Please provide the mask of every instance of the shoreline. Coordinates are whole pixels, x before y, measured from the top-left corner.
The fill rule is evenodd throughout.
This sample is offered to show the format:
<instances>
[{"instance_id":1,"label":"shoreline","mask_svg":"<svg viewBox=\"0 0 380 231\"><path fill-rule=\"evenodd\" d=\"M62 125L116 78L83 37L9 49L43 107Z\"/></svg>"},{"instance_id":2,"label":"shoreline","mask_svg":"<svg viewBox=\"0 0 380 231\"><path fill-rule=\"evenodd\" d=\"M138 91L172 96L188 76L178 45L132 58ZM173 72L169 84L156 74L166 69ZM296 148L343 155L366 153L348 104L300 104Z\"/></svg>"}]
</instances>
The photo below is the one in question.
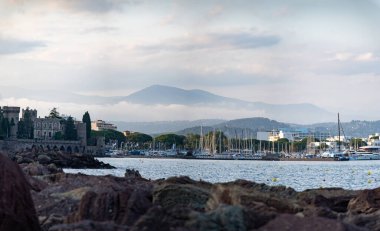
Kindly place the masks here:
<instances>
[{"instance_id":1,"label":"shoreline","mask_svg":"<svg viewBox=\"0 0 380 231\"><path fill-rule=\"evenodd\" d=\"M178 156L154 156L134 155L129 155L127 156L94 156L97 158L129 158L158 159L182 159L187 160L185 159L198 160L223 160L234 161L238 160L247 161L319 161L323 162L338 161L331 158L276 158L256 159L242 159L236 158L238 159L226 158L220 158L208 157L202 158Z\"/></svg>"}]
</instances>

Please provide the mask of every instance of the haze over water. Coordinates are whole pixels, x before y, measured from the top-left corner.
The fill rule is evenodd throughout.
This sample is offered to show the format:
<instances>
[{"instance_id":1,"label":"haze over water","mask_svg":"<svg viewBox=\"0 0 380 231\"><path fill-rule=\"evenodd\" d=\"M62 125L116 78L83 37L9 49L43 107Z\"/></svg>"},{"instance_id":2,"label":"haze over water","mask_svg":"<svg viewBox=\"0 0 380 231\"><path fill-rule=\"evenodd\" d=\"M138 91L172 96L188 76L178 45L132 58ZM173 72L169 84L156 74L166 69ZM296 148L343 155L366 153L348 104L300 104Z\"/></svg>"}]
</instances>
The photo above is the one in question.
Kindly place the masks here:
<instances>
[{"instance_id":1,"label":"haze over water","mask_svg":"<svg viewBox=\"0 0 380 231\"><path fill-rule=\"evenodd\" d=\"M195 180L202 180L214 183L217 182L227 182L242 179L270 185L282 185L291 187L298 191L302 191L307 189L324 187L340 187L346 189L368 189L380 187L380 161L367 161L327 162L323 161L319 162L315 161L311 162L301 161L242 161L236 160L232 161L220 160L193 160L171 159L124 158L101 158L100 160L116 167L117 169L106 170L92 169L65 169L64 171L68 173L75 173L79 172L92 175L104 175L109 174L123 177L126 169L137 169L143 177L149 179L155 179L166 178L174 176L188 176Z\"/></svg>"}]
</instances>

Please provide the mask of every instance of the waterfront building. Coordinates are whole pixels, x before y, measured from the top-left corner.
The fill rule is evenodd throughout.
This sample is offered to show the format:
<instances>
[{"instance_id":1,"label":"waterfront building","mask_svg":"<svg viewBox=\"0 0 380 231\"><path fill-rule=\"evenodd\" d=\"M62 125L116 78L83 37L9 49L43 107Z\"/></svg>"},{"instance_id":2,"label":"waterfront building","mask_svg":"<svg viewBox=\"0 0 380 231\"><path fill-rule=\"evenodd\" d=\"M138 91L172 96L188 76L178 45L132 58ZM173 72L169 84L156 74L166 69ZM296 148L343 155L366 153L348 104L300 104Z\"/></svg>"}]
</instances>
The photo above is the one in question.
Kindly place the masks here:
<instances>
[{"instance_id":1,"label":"waterfront building","mask_svg":"<svg viewBox=\"0 0 380 231\"><path fill-rule=\"evenodd\" d=\"M132 132L128 130L124 131L123 132L124 136L126 136L126 137L133 133L134 132Z\"/></svg>"},{"instance_id":2,"label":"waterfront building","mask_svg":"<svg viewBox=\"0 0 380 231\"><path fill-rule=\"evenodd\" d=\"M117 130L117 126L113 125L115 124L108 123L102 120L96 120L91 123L91 129L96 131L113 130Z\"/></svg>"},{"instance_id":3,"label":"waterfront building","mask_svg":"<svg viewBox=\"0 0 380 231\"><path fill-rule=\"evenodd\" d=\"M320 140L326 140L330 135L329 133L317 131L312 131L306 128L279 128L281 129L277 130L257 132L257 138L258 140L269 141L277 141L278 139L282 139L286 138L290 141L299 141L306 138L316 138Z\"/></svg>"}]
</instances>

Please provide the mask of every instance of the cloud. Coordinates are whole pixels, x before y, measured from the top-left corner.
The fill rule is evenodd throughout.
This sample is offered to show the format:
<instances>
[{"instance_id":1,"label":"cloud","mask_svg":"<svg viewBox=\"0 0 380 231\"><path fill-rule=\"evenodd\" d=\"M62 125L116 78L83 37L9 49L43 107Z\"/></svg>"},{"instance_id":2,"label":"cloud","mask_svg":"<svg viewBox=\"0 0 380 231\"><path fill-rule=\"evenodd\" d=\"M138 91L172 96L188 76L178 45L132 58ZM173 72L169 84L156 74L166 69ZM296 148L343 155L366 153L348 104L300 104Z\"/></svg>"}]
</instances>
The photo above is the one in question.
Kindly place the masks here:
<instances>
[{"instance_id":1,"label":"cloud","mask_svg":"<svg viewBox=\"0 0 380 231\"><path fill-rule=\"evenodd\" d=\"M132 1L114 0L65 0L61 2L64 4L69 8L81 11L86 11L96 13L105 13L110 11L121 10L124 4L129 3Z\"/></svg>"},{"instance_id":2,"label":"cloud","mask_svg":"<svg viewBox=\"0 0 380 231\"><path fill-rule=\"evenodd\" d=\"M345 52L343 53L336 53L333 58L328 59L327 58L328 62L320 63L320 64L312 68L317 74L322 75L336 74L344 76L352 75L367 74L373 74L377 75L380 74L379 61L379 55L375 52L363 52L365 53L357 52ZM319 67L323 65L323 69Z\"/></svg>"},{"instance_id":3,"label":"cloud","mask_svg":"<svg viewBox=\"0 0 380 231\"><path fill-rule=\"evenodd\" d=\"M375 57L374 57L373 53L369 52L361 54L359 54L356 58L357 61L370 61L374 60Z\"/></svg>"},{"instance_id":4,"label":"cloud","mask_svg":"<svg viewBox=\"0 0 380 231\"><path fill-rule=\"evenodd\" d=\"M118 28L109 26L101 26L99 27L95 27L83 30L84 35L85 34L90 33L106 33L113 32L118 30Z\"/></svg>"},{"instance_id":5,"label":"cloud","mask_svg":"<svg viewBox=\"0 0 380 231\"><path fill-rule=\"evenodd\" d=\"M4 55L20 53L28 52L36 48L43 47L47 45L43 42L39 41L27 41L14 39L0 38L0 55Z\"/></svg>"},{"instance_id":6,"label":"cloud","mask_svg":"<svg viewBox=\"0 0 380 231\"><path fill-rule=\"evenodd\" d=\"M139 3L143 0L57 0L53 1L47 0L36 0L32 1L22 0L13 0L9 1L0 2L0 6L3 5L8 11L13 12L22 12L33 11L33 9L56 10L66 10L80 12L86 12L90 13L101 14L110 12L115 11L122 11L126 5L134 5Z\"/></svg>"},{"instance_id":7,"label":"cloud","mask_svg":"<svg viewBox=\"0 0 380 231\"><path fill-rule=\"evenodd\" d=\"M214 17L219 15L223 13L224 9L225 8L221 5L217 5L215 6L208 12L208 16L210 17Z\"/></svg>"},{"instance_id":8,"label":"cloud","mask_svg":"<svg viewBox=\"0 0 380 231\"><path fill-rule=\"evenodd\" d=\"M336 53L334 58L331 60L345 61L350 59L354 56L350 53L345 52L341 53Z\"/></svg>"},{"instance_id":9,"label":"cloud","mask_svg":"<svg viewBox=\"0 0 380 231\"><path fill-rule=\"evenodd\" d=\"M210 33L203 35L193 36L189 36L180 38L170 39L158 44L153 45L149 45L137 47L145 51L151 52L168 51L188 51L208 49L255 49L263 47L269 47L278 44L281 40L278 36L272 35L264 35L256 34L245 32L233 32L229 33Z\"/></svg>"},{"instance_id":10,"label":"cloud","mask_svg":"<svg viewBox=\"0 0 380 231\"><path fill-rule=\"evenodd\" d=\"M345 61L343 62L350 61L358 61L363 62L374 61L379 58L372 52L358 53L343 52L339 52L341 53L336 53L334 57L330 59L329 60L335 61L333 60L341 61Z\"/></svg>"}]
</instances>

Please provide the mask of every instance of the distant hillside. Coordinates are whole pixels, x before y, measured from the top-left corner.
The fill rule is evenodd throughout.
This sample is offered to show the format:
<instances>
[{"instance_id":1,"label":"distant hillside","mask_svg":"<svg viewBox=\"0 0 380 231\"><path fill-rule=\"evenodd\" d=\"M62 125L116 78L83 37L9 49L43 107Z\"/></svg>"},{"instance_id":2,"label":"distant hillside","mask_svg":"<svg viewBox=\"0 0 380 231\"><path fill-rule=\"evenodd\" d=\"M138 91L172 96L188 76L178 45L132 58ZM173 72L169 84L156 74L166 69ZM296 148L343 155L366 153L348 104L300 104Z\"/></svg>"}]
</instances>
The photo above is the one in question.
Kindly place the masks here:
<instances>
[{"instance_id":1,"label":"distant hillside","mask_svg":"<svg viewBox=\"0 0 380 231\"><path fill-rule=\"evenodd\" d=\"M288 127L299 128L305 128L309 129L313 131L321 131L330 133L332 137L333 136L338 134L337 123L332 122L328 123L322 123L306 125L301 125L284 123L273 120L257 117L259 118L250 118L240 119L228 121L223 122L210 127L203 127L203 131L204 133L215 130L220 130L224 132L228 137L242 136L242 135L250 137L252 133L254 138L255 138L258 131L268 131L273 129L290 128ZM342 123L344 135L354 137L368 137L368 135L376 133L380 133L380 121L357 121L346 122ZM190 128L184 129L175 133L185 135L190 133L199 134L200 132L200 127L192 127Z\"/></svg>"},{"instance_id":2,"label":"distant hillside","mask_svg":"<svg viewBox=\"0 0 380 231\"><path fill-rule=\"evenodd\" d=\"M279 122L265 118L259 117L254 118L248 118L232 120L223 122L215 125L211 127L206 127L202 129L204 134L210 131L216 130L224 132L225 135L229 137L250 137L255 138L258 131L266 131L274 129L283 128L287 128L291 126L288 124ZM195 134L200 134L200 128L198 125L197 127L193 127L178 131L177 134L184 135L192 133Z\"/></svg>"},{"instance_id":3,"label":"distant hillside","mask_svg":"<svg viewBox=\"0 0 380 231\"><path fill-rule=\"evenodd\" d=\"M226 120L214 119L204 119L206 120L184 121L168 121L146 122L128 122L116 121L112 122L117 126L119 131L123 131L127 130L136 132L140 132L148 134L158 134L162 133L175 132L186 128L198 126L212 126L223 122Z\"/></svg>"},{"instance_id":4,"label":"distant hillside","mask_svg":"<svg viewBox=\"0 0 380 231\"><path fill-rule=\"evenodd\" d=\"M354 121L341 123L344 133L347 136L358 137L366 137L371 134L378 133L380 133L380 121L366 121L352 120ZM304 126L307 127L312 128L318 131L322 131L329 132L333 135L337 135L338 132L337 123L318 123L320 124L315 124Z\"/></svg>"}]
</instances>

